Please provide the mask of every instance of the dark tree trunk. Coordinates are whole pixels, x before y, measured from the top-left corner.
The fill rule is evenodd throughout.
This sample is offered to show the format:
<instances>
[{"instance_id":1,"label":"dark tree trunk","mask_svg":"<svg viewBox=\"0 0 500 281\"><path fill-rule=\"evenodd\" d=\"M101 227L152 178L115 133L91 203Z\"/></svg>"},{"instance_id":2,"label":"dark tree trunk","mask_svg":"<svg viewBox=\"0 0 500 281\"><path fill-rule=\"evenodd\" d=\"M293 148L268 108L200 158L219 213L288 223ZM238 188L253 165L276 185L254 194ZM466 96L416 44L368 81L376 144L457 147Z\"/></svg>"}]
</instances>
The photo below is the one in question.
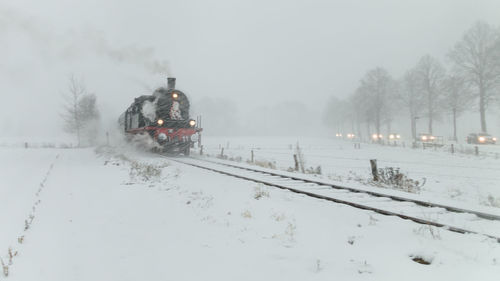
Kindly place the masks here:
<instances>
[{"instance_id":1,"label":"dark tree trunk","mask_svg":"<svg viewBox=\"0 0 500 281\"><path fill-rule=\"evenodd\" d=\"M433 132L432 131L433 112L432 105L432 96L429 90L428 97L428 133L432 135Z\"/></svg>"},{"instance_id":2,"label":"dark tree trunk","mask_svg":"<svg viewBox=\"0 0 500 281\"><path fill-rule=\"evenodd\" d=\"M457 114L456 109L455 107L453 110L453 137L454 141L457 141L457 133L456 118Z\"/></svg>"},{"instance_id":3,"label":"dark tree trunk","mask_svg":"<svg viewBox=\"0 0 500 281\"><path fill-rule=\"evenodd\" d=\"M412 139L415 140L416 140L416 126L415 117L412 113L410 116L411 120L411 127Z\"/></svg>"},{"instance_id":4,"label":"dark tree trunk","mask_svg":"<svg viewBox=\"0 0 500 281\"><path fill-rule=\"evenodd\" d=\"M484 87L481 85L480 87L479 100L480 119L481 125L481 129L483 133L486 133L487 132L486 119L485 113L486 109L485 98Z\"/></svg>"}]
</instances>

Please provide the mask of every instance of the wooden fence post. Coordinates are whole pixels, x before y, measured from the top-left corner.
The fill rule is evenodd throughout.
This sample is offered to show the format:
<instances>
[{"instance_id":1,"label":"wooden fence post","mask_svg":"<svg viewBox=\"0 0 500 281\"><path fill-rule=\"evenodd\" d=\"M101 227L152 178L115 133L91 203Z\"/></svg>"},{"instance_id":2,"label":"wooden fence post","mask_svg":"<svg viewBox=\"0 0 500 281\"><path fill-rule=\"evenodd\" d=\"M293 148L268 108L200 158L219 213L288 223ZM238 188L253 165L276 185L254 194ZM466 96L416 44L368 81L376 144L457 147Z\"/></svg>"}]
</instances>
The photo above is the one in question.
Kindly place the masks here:
<instances>
[{"instance_id":1,"label":"wooden fence post","mask_svg":"<svg viewBox=\"0 0 500 281\"><path fill-rule=\"evenodd\" d=\"M478 156L479 155L479 151L478 146L475 146L475 155Z\"/></svg>"},{"instance_id":2,"label":"wooden fence post","mask_svg":"<svg viewBox=\"0 0 500 281\"><path fill-rule=\"evenodd\" d=\"M451 152L453 155L455 151L454 148L454 144L451 144Z\"/></svg>"},{"instance_id":3,"label":"wooden fence post","mask_svg":"<svg viewBox=\"0 0 500 281\"><path fill-rule=\"evenodd\" d=\"M251 150L251 163L254 163L254 152L255 151Z\"/></svg>"},{"instance_id":4,"label":"wooden fence post","mask_svg":"<svg viewBox=\"0 0 500 281\"><path fill-rule=\"evenodd\" d=\"M220 157L223 158L224 154L223 155L224 151L224 147L222 147L221 150Z\"/></svg>"},{"instance_id":5,"label":"wooden fence post","mask_svg":"<svg viewBox=\"0 0 500 281\"><path fill-rule=\"evenodd\" d=\"M200 150L200 155L203 155L203 145L201 145Z\"/></svg>"},{"instance_id":6,"label":"wooden fence post","mask_svg":"<svg viewBox=\"0 0 500 281\"><path fill-rule=\"evenodd\" d=\"M379 179L378 171L377 166L377 160L375 159L370 159L371 171L372 171L373 179L374 181L378 181Z\"/></svg>"},{"instance_id":7,"label":"wooden fence post","mask_svg":"<svg viewBox=\"0 0 500 281\"><path fill-rule=\"evenodd\" d=\"M299 169L299 165L298 161L297 156L295 153L293 156L295 164L295 169L293 170L298 171Z\"/></svg>"}]
</instances>

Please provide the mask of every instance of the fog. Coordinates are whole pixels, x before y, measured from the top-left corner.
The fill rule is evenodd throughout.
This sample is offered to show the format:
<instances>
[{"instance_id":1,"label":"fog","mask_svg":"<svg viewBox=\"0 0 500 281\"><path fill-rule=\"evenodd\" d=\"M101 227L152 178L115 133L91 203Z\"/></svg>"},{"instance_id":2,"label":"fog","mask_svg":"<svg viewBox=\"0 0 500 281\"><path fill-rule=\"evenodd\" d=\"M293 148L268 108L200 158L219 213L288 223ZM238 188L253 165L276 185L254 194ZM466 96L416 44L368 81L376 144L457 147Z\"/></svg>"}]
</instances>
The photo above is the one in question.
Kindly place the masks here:
<instances>
[{"instance_id":1,"label":"fog","mask_svg":"<svg viewBox=\"0 0 500 281\"><path fill-rule=\"evenodd\" d=\"M151 93L156 87L165 85L167 76L177 77L177 86L189 96L192 106L192 115L202 115L206 135L314 135L330 133L335 129L326 127L322 120L326 104L332 96L343 98L354 92L366 71L377 66L384 67L394 77L400 77L425 54L431 54L448 67L447 53L473 23L481 20L500 27L500 1L289 1L184 1L95 1L64 1L60 0L30 1L0 1L0 93L3 105L0 114L0 136L49 136L62 135L61 107L70 74L80 77L89 91L97 94L104 130L113 127L118 117L137 96ZM479 127L477 113L473 112L461 116L461 134ZM500 132L499 105L491 105L489 119L490 132ZM435 126L444 135L449 133L449 121L445 115ZM407 119L395 122L395 128L407 132Z\"/></svg>"}]
</instances>

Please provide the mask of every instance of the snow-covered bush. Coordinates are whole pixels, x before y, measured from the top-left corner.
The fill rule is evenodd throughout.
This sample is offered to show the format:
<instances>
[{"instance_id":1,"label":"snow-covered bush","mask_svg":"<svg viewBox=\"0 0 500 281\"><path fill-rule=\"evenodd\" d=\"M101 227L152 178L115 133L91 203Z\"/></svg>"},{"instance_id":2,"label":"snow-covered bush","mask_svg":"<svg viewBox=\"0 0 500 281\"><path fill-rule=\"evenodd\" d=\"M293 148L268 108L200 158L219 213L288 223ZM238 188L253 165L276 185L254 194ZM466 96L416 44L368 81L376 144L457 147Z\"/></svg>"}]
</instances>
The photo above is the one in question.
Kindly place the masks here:
<instances>
[{"instance_id":1,"label":"snow-covered bush","mask_svg":"<svg viewBox=\"0 0 500 281\"><path fill-rule=\"evenodd\" d=\"M426 179L424 177L421 182L417 180L410 179L406 174L400 172L400 168L386 167L387 168L382 168L378 170L379 178L379 182L385 185L401 190L408 192L415 193L419 193L421 188L425 183Z\"/></svg>"},{"instance_id":2,"label":"snow-covered bush","mask_svg":"<svg viewBox=\"0 0 500 281\"><path fill-rule=\"evenodd\" d=\"M145 182L154 181L159 181L161 177L162 169L164 166L145 163L140 163L136 161L132 161L130 167L129 175L132 182L139 181Z\"/></svg>"}]
</instances>

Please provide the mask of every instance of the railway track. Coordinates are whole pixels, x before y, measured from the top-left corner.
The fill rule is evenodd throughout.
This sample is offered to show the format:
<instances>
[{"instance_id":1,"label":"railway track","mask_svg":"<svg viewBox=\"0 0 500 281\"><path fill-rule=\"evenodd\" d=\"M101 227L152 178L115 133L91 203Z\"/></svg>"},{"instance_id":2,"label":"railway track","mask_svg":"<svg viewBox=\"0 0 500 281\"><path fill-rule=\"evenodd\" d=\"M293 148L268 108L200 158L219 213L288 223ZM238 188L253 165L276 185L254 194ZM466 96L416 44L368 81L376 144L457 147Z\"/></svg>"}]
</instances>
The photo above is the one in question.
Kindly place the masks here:
<instances>
[{"instance_id":1,"label":"railway track","mask_svg":"<svg viewBox=\"0 0 500 281\"><path fill-rule=\"evenodd\" d=\"M351 206L360 209L372 211L380 214L399 217L421 224L429 225L464 234L477 234L492 238L500 244L500 216L498 215L439 204L419 200L337 185L326 181L320 181L267 169L257 168L198 158L187 158L171 157L160 155L172 161L234 177L267 185L315 198Z\"/></svg>"}]
</instances>

